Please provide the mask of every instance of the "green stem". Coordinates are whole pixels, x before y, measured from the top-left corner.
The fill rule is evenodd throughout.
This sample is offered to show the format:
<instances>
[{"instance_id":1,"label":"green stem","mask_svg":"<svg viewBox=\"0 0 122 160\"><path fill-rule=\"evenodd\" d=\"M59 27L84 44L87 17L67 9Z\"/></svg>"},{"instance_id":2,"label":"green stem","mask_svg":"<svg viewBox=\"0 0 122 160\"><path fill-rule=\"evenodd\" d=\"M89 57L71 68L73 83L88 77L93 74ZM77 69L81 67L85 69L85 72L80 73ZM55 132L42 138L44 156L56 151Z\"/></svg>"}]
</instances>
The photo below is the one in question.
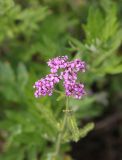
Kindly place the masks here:
<instances>
[{"instance_id":1,"label":"green stem","mask_svg":"<svg viewBox=\"0 0 122 160\"><path fill-rule=\"evenodd\" d=\"M62 139L63 133L65 128L67 117L67 111L64 116L63 122L62 123L62 127L57 139L56 144L55 157L57 157L59 155L60 147ZM69 102L67 101L69 101L67 96L66 99L66 110L68 110L69 104Z\"/></svg>"},{"instance_id":2,"label":"green stem","mask_svg":"<svg viewBox=\"0 0 122 160\"><path fill-rule=\"evenodd\" d=\"M54 92L61 94L64 93L55 89Z\"/></svg>"}]
</instances>

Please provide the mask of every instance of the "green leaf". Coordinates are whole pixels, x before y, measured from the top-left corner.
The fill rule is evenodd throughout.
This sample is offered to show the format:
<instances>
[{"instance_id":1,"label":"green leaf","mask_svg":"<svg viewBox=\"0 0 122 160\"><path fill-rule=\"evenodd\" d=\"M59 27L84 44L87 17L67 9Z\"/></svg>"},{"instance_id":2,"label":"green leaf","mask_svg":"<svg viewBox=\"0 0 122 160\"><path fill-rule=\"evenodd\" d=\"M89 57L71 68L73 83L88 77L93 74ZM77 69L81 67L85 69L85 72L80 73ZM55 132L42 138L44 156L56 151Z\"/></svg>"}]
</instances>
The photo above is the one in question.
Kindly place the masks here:
<instances>
[{"instance_id":1,"label":"green leaf","mask_svg":"<svg viewBox=\"0 0 122 160\"><path fill-rule=\"evenodd\" d=\"M94 129L95 126L94 123L91 122L87 124L81 129L80 129L79 133L80 132L79 134L81 138L82 136L82 138L86 136L90 131Z\"/></svg>"},{"instance_id":2,"label":"green leaf","mask_svg":"<svg viewBox=\"0 0 122 160\"><path fill-rule=\"evenodd\" d=\"M11 66L9 62L2 63L4 62L0 62L0 82L2 83L6 83L13 84L15 81L15 77L13 69L12 70Z\"/></svg>"},{"instance_id":3,"label":"green leaf","mask_svg":"<svg viewBox=\"0 0 122 160\"><path fill-rule=\"evenodd\" d=\"M108 68L106 69L106 73L115 74L117 74L122 73L122 65L121 64L119 65L114 67Z\"/></svg>"},{"instance_id":4,"label":"green leaf","mask_svg":"<svg viewBox=\"0 0 122 160\"><path fill-rule=\"evenodd\" d=\"M76 142L79 140L79 130L77 125L76 118L75 119L74 115L69 115L67 119L67 126L69 130L71 133L72 140Z\"/></svg>"},{"instance_id":5,"label":"green leaf","mask_svg":"<svg viewBox=\"0 0 122 160\"><path fill-rule=\"evenodd\" d=\"M94 44L94 39L96 42L96 39L100 39L101 35L101 30L103 29L104 23L104 19L102 14L99 9L93 8L95 7L90 7L87 20L87 24L83 26L84 29L86 34L87 40L88 43L92 43L93 42Z\"/></svg>"},{"instance_id":6,"label":"green leaf","mask_svg":"<svg viewBox=\"0 0 122 160\"><path fill-rule=\"evenodd\" d=\"M28 80L29 77L28 72L24 64L23 63L19 63L18 65L17 72L17 81L21 89L24 89L27 84Z\"/></svg>"},{"instance_id":7,"label":"green leaf","mask_svg":"<svg viewBox=\"0 0 122 160\"><path fill-rule=\"evenodd\" d=\"M0 91L4 96L7 100L18 101L19 101L19 100L16 88L15 88L16 86L15 75L13 70L9 62L0 62Z\"/></svg>"}]
</instances>

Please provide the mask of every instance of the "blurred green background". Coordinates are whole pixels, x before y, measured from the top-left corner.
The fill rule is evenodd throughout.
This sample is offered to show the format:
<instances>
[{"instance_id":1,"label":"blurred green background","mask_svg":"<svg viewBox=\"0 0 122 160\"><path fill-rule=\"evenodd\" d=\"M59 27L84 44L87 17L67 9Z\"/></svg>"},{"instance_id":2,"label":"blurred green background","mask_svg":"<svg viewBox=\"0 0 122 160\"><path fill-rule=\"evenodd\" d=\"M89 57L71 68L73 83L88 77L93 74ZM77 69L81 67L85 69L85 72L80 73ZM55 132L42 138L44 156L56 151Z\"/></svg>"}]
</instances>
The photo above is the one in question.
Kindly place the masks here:
<instances>
[{"instance_id":1,"label":"blurred green background","mask_svg":"<svg viewBox=\"0 0 122 160\"><path fill-rule=\"evenodd\" d=\"M122 0L33 0L0 0L0 154L0 160L51 160L51 154L54 149L54 145L56 141L56 137L59 129L58 124L62 117L62 109L64 109L65 104L62 96L55 93L52 97L43 97L39 99L34 98L33 83L50 72L46 62L53 57L64 55L68 55L69 59L79 58L83 60L87 63L87 71L79 76L79 81L84 82L87 93L87 96L80 100L70 99L70 107L74 112L79 128L88 122L94 121L96 125L93 131L78 143L64 143L61 148L61 154L58 160L69 160L73 159L80 160L82 159L87 160L97 159L102 160L118 160L122 159L122 127L122 74L122 26ZM61 85L57 85L59 90Z\"/></svg>"}]
</instances>

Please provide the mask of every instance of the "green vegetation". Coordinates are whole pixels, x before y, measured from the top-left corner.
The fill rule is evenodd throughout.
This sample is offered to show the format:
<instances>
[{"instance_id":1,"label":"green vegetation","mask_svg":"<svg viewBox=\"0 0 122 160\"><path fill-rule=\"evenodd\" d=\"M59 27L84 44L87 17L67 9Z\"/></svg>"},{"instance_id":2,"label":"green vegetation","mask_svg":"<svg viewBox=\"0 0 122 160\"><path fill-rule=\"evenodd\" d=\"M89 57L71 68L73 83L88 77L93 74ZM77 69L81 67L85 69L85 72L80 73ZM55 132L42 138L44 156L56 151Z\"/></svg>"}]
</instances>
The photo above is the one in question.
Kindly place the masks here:
<instances>
[{"instance_id":1,"label":"green vegetation","mask_svg":"<svg viewBox=\"0 0 122 160\"><path fill-rule=\"evenodd\" d=\"M94 125L92 123L96 117L101 117L111 104L115 105L121 109L121 105L112 97L115 94L120 92L122 88L121 84L122 60L121 52L122 30L121 26L122 22L120 18L122 6L121 1L115 2L108 0L95 1L79 0L74 1L72 0L67 1L63 0L27 0L23 1L19 0L0 0L0 131L0 139L2 146L0 160L63 160L65 153L71 149L70 141L77 141L87 135L89 131L93 129ZM60 55L68 55L69 59L79 58L85 61L88 64L86 74L79 74L79 80L84 83L87 91L87 96L80 100L69 99L69 106L72 111L73 109L73 115L70 115L67 124L67 128L69 132L64 135L58 159L53 159L53 154L55 149L55 145L64 113L62 111L65 107L65 102L63 94L54 93L52 97L48 97L48 96L37 99L34 96L33 83L48 73L49 73L49 69L46 63L47 60ZM81 125L81 120L87 119L87 124ZM94 83L97 87L97 90L94 90ZM60 90L61 86L59 85L56 87ZM80 129L81 130L77 130L77 123ZM107 83L109 87L105 87Z\"/></svg>"}]
</instances>

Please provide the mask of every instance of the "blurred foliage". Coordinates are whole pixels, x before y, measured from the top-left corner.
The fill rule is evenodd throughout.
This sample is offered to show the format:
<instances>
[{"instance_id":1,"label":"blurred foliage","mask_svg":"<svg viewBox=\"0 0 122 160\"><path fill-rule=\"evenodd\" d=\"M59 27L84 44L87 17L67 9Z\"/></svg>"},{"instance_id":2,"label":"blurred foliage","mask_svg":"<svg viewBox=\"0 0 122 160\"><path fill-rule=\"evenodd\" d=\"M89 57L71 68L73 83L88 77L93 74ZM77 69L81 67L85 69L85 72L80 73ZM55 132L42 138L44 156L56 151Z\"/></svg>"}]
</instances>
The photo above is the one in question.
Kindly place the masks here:
<instances>
[{"instance_id":1,"label":"blurred foliage","mask_svg":"<svg viewBox=\"0 0 122 160\"><path fill-rule=\"evenodd\" d=\"M35 160L39 159L50 160L52 159L57 135L60 130L60 125L63 115L62 110L65 106L64 96L55 93L52 97L44 97L39 99L35 99L33 93L34 91L32 87L34 82L49 72L46 62L48 59L57 56L67 54L70 59L79 58L85 61L88 65L86 73L78 78L85 84L87 91L87 96L81 100L70 99L70 107L73 111L75 115L70 115L67 124L68 134L64 135L64 142L61 147L62 153L58 159L72 159L68 156L64 156L65 152L70 150L70 145L65 141L77 141L82 137L83 137L93 128L93 124L91 121L96 117L100 117L109 106L109 98L114 92L117 93L122 90L120 75L122 71L121 43L122 39L121 19L122 5L121 0L116 3L111 0L92 1L84 0L69 1L59 0L27 0L23 1L19 0L0 0L0 113L0 142L3 143L0 159L3 160ZM81 120L86 120L90 123L83 125L79 131L77 128L76 122L81 126ZM105 88L106 82L111 87ZM94 84L97 85L97 90L94 90ZM109 83L108 74L111 78ZM114 100L113 103L117 104Z\"/></svg>"}]
</instances>

